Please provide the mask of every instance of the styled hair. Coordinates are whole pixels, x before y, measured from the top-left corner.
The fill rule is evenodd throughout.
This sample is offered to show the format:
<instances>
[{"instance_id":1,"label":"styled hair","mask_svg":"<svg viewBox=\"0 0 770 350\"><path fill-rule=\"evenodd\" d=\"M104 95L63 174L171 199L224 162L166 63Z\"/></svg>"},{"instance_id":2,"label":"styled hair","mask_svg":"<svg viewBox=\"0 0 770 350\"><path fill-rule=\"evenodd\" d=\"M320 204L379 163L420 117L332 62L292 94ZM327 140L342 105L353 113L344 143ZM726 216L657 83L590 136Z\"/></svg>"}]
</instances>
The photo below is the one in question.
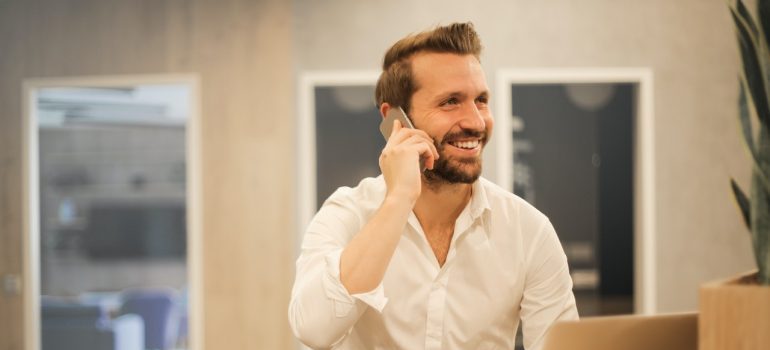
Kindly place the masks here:
<instances>
[{"instance_id":1,"label":"styled hair","mask_svg":"<svg viewBox=\"0 0 770 350\"><path fill-rule=\"evenodd\" d=\"M472 55L480 60L482 45L472 23L455 23L445 26L440 26L428 31L410 35L400 40L388 49L384 57L382 72L378 80L375 92L375 99L378 107L386 102L394 106L400 106L409 114L412 94L418 89L411 67L411 58L416 54L421 52L444 53L452 53L460 55Z\"/></svg>"}]
</instances>

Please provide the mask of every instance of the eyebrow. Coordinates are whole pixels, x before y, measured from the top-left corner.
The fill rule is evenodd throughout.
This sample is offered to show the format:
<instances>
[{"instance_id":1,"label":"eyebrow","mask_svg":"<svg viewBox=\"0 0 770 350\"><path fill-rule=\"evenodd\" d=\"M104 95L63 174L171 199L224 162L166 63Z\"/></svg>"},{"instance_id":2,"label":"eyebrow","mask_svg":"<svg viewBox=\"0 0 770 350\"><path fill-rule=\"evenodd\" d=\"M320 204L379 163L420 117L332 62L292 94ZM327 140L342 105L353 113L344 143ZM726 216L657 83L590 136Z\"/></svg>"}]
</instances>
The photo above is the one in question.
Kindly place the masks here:
<instances>
[{"instance_id":1,"label":"eyebrow","mask_svg":"<svg viewBox=\"0 0 770 350\"><path fill-rule=\"evenodd\" d=\"M463 92L457 91L452 92L444 93L438 95L434 100L435 103L440 103L450 98L457 98L461 100L467 96L467 94ZM489 98L490 94L488 90L485 90L478 94L474 99L480 97Z\"/></svg>"},{"instance_id":2,"label":"eyebrow","mask_svg":"<svg viewBox=\"0 0 770 350\"><path fill-rule=\"evenodd\" d=\"M461 99L466 96L466 94L458 91L454 91L454 92L443 93L438 95L437 96L434 100L438 103L442 102L450 98L457 98Z\"/></svg>"}]
</instances>

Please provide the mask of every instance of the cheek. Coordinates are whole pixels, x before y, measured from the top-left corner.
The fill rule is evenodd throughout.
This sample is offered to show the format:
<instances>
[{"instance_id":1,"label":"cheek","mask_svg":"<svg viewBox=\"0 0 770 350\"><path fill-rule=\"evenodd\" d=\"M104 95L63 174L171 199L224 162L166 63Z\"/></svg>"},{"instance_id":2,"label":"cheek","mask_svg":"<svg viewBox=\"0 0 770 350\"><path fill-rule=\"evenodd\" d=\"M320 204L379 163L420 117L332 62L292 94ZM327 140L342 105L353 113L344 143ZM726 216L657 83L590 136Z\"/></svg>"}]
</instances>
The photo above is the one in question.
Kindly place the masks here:
<instances>
[{"instance_id":1,"label":"cheek","mask_svg":"<svg viewBox=\"0 0 770 350\"><path fill-rule=\"evenodd\" d=\"M428 133L437 143L441 143L445 136L457 130L453 130L452 125L448 124L442 124L440 125L434 125Z\"/></svg>"},{"instance_id":2,"label":"cheek","mask_svg":"<svg viewBox=\"0 0 770 350\"><path fill-rule=\"evenodd\" d=\"M491 115L488 115L484 117L484 121L486 126L487 132L491 135L494 125L494 120Z\"/></svg>"}]
</instances>

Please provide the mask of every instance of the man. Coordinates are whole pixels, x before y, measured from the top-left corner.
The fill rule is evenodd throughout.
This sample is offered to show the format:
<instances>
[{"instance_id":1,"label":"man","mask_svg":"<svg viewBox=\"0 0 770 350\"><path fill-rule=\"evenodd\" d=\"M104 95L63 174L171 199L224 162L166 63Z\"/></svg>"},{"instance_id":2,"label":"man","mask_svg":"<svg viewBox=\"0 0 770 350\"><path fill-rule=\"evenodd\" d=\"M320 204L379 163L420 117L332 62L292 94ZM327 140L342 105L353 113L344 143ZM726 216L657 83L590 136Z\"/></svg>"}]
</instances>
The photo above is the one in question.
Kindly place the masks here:
<instances>
[{"instance_id":1,"label":"man","mask_svg":"<svg viewBox=\"0 0 770 350\"><path fill-rule=\"evenodd\" d=\"M382 176L362 180L356 188L339 188L324 204L306 230L288 314L294 334L311 348L368 349L513 349L518 322L522 321L525 349L540 349L545 334L554 321L578 318L565 256L549 219L520 198L481 178L481 152L492 134L493 121L489 108L489 90L479 60L482 45L471 23L458 23L406 37L393 45L385 55L383 71L377 84L376 98L383 117L393 108L403 107L416 129L404 128L397 120L379 159ZM427 169L421 171L421 161Z\"/></svg>"}]
</instances>

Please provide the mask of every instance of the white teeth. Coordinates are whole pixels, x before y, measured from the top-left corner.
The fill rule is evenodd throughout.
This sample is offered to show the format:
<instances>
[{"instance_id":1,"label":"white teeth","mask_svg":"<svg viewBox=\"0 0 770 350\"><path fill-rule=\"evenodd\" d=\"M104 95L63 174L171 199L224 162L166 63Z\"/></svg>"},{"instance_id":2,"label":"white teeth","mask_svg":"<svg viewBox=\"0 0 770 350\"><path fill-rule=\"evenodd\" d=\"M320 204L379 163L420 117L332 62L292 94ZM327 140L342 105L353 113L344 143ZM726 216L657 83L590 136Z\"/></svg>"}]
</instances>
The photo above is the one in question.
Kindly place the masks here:
<instances>
[{"instance_id":1,"label":"white teeth","mask_svg":"<svg viewBox=\"0 0 770 350\"><path fill-rule=\"evenodd\" d=\"M459 148L468 149L473 149L479 146L479 142L480 141L476 140L475 141L471 141L455 142L451 143L455 146Z\"/></svg>"}]
</instances>

